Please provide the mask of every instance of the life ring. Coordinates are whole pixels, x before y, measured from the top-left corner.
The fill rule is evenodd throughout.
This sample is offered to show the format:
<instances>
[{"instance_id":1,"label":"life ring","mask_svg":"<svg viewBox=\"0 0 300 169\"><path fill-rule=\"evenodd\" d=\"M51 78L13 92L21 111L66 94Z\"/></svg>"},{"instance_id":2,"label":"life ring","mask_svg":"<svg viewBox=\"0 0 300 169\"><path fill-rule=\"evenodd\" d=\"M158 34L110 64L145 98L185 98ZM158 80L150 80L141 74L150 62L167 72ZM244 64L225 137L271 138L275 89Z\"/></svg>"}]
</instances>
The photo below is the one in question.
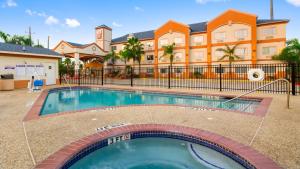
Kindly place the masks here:
<instances>
[{"instance_id":1,"label":"life ring","mask_svg":"<svg viewBox=\"0 0 300 169\"><path fill-rule=\"evenodd\" d=\"M251 81L260 81L264 80L265 73L264 72L262 69L250 69L248 72L248 79Z\"/></svg>"}]
</instances>

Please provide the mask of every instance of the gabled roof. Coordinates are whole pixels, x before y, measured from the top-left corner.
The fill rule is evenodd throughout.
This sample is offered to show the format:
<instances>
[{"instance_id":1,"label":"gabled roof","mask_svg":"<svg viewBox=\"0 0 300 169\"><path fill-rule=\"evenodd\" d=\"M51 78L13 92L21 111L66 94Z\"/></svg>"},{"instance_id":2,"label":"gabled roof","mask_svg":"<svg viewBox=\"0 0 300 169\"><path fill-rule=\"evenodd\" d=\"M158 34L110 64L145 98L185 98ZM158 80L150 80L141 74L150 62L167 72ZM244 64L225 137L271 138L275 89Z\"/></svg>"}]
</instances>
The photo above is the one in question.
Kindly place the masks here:
<instances>
[{"instance_id":1,"label":"gabled roof","mask_svg":"<svg viewBox=\"0 0 300 169\"><path fill-rule=\"evenodd\" d=\"M80 47L88 45L89 44L81 44L72 42L68 42L68 41L66 42L75 47Z\"/></svg>"},{"instance_id":2,"label":"gabled roof","mask_svg":"<svg viewBox=\"0 0 300 169\"><path fill-rule=\"evenodd\" d=\"M15 53L26 54L31 55L29 54L40 55L48 55L56 57L62 57L62 55L52 50L45 48L40 48L28 46L18 45L8 43L4 43L0 42L0 53L12 52Z\"/></svg>"}]
</instances>

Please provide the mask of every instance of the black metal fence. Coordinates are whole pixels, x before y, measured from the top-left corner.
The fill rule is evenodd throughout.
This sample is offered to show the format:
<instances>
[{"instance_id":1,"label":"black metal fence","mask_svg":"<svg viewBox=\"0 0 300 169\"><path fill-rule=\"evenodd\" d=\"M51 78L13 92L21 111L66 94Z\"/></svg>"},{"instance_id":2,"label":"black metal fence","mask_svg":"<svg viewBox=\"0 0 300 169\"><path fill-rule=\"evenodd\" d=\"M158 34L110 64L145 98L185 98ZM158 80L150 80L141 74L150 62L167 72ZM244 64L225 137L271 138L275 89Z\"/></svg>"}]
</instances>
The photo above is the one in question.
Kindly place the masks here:
<instances>
[{"instance_id":1,"label":"black metal fence","mask_svg":"<svg viewBox=\"0 0 300 169\"><path fill-rule=\"evenodd\" d=\"M266 84L274 80L282 78L288 79L290 82L291 92L295 95L300 93L300 64L258 64L254 65L246 64L233 64L232 66L219 64L221 65L182 66L161 66L155 67L151 66L139 68L137 65L133 67L128 66L126 67L117 67L117 66L95 70L84 69L74 73L65 74L60 76L61 83L66 83L81 85L102 85L106 84L136 86L150 86L168 88L178 88L201 89L213 89L221 91L248 91ZM282 82L278 82L259 90L260 92L275 93L286 93L288 89L287 83ZM249 81L247 73L251 69L256 69L259 68L265 72L264 80L260 81Z\"/></svg>"}]
</instances>

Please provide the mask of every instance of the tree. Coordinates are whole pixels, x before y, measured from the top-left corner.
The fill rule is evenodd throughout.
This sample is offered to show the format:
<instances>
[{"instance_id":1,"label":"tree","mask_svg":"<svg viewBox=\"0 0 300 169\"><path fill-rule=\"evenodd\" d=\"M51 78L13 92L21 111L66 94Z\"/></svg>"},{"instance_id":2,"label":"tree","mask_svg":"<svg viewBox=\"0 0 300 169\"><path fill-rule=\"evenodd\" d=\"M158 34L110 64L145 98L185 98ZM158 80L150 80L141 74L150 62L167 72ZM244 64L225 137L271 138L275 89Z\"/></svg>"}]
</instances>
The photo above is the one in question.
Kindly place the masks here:
<instances>
[{"instance_id":1,"label":"tree","mask_svg":"<svg viewBox=\"0 0 300 169\"><path fill-rule=\"evenodd\" d=\"M142 55L144 54L144 50L143 45L137 38L133 37L129 39L128 40L127 44L126 44L124 49L128 52L129 58L132 58L134 63L136 62L134 61L137 61L139 65L139 74L141 71L141 63Z\"/></svg>"},{"instance_id":2,"label":"tree","mask_svg":"<svg viewBox=\"0 0 300 169\"><path fill-rule=\"evenodd\" d=\"M168 57L170 62L170 67L172 71L173 62L174 58L174 51L175 43L172 43L174 44L164 46L162 47L164 51L162 58L163 57Z\"/></svg>"},{"instance_id":3,"label":"tree","mask_svg":"<svg viewBox=\"0 0 300 169\"><path fill-rule=\"evenodd\" d=\"M33 41L27 36L15 35L11 36L10 34L5 33L1 31L0 32L0 38L6 43L10 43L12 44L23 45L29 46L33 45Z\"/></svg>"},{"instance_id":4,"label":"tree","mask_svg":"<svg viewBox=\"0 0 300 169\"><path fill-rule=\"evenodd\" d=\"M300 43L298 39L292 39L288 41L287 40L287 45L280 53L280 54L273 56L273 59L278 60L284 61L290 64L293 63L300 63Z\"/></svg>"},{"instance_id":5,"label":"tree","mask_svg":"<svg viewBox=\"0 0 300 169\"><path fill-rule=\"evenodd\" d=\"M107 61L105 62L110 61L110 63L112 66L112 72L114 72L114 66L117 60L120 59L119 55L116 54L114 50L111 51L111 52L106 55L105 54L104 60Z\"/></svg>"},{"instance_id":6,"label":"tree","mask_svg":"<svg viewBox=\"0 0 300 169\"><path fill-rule=\"evenodd\" d=\"M235 54L235 51L236 47L240 44L237 44L232 47L228 46L230 45L225 44L225 48L219 48L216 50L224 53L224 55L218 60L223 60L227 58L228 58L229 64L229 75L231 78L232 70L232 62L236 59L240 59L240 57ZM219 71L221 71L220 69Z\"/></svg>"},{"instance_id":7,"label":"tree","mask_svg":"<svg viewBox=\"0 0 300 169\"><path fill-rule=\"evenodd\" d=\"M130 56L129 51L125 49L122 50L118 52L120 53L118 53L121 60L123 60L125 64L125 66L127 66L127 62L131 59Z\"/></svg>"}]
</instances>

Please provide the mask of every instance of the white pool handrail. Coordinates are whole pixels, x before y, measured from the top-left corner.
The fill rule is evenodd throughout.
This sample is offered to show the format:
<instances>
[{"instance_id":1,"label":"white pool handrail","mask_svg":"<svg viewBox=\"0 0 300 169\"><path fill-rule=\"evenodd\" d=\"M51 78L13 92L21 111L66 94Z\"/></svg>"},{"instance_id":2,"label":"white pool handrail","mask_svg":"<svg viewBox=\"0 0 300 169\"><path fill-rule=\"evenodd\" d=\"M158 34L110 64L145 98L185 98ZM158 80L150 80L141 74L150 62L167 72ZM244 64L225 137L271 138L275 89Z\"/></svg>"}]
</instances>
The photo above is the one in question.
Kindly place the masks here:
<instances>
[{"instance_id":1,"label":"white pool handrail","mask_svg":"<svg viewBox=\"0 0 300 169\"><path fill-rule=\"evenodd\" d=\"M282 79L278 79L268 83L264 85L254 89L245 93L235 97L222 103L223 104L230 102L239 98L243 96L247 95L256 91L270 85L280 81L283 81L287 83L288 90L287 91L287 107L289 110L290 104L289 105L290 99L290 83L287 79L281 78Z\"/></svg>"}]
</instances>

